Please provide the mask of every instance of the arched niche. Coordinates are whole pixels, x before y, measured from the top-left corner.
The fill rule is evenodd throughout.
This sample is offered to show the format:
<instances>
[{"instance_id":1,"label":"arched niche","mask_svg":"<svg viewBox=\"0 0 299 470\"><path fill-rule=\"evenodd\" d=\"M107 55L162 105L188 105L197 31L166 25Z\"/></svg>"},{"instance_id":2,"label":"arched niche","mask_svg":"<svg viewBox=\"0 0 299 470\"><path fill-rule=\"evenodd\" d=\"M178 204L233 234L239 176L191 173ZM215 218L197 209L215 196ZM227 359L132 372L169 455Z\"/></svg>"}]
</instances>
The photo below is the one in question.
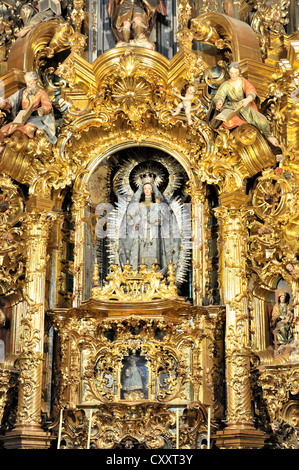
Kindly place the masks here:
<instances>
[{"instance_id":1,"label":"arched niche","mask_svg":"<svg viewBox=\"0 0 299 470\"><path fill-rule=\"evenodd\" d=\"M22 293L19 289L13 294L6 296L0 296L1 321L0 328L0 340L3 341L3 345L4 357L5 363L14 362L15 355L18 349L18 344L19 338L18 334L20 318L19 311L24 308L24 301Z\"/></svg>"},{"instance_id":2,"label":"arched niche","mask_svg":"<svg viewBox=\"0 0 299 470\"><path fill-rule=\"evenodd\" d=\"M252 299L253 327L254 333L252 340L253 349L261 352L269 349L274 351L274 338L270 323L273 308L282 292L287 292L290 296L290 303L292 303L292 291L289 280L283 277L281 273L277 272L268 275L267 279L262 279L254 274L251 277L249 287L253 295Z\"/></svg>"},{"instance_id":3,"label":"arched niche","mask_svg":"<svg viewBox=\"0 0 299 470\"><path fill-rule=\"evenodd\" d=\"M195 192L189 191L191 187L198 188L197 179L188 163L186 156L172 151L164 146L151 143L151 145L133 145L129 142L125 144L118 144L93 158L88 165L88 169L83 176L77 180L74 186L74 194L80 195L84 187L88 201L84 209L85 227L81 234L84 251L81 256L84 257L84 300L89 299L92 282L92 275L94 262L96 258L100 268L100 280L105 279L109 266L105 236L100 240L96 240L95 231L99 222L99 204L104 209L115 207L118 201L113 179L118 171L124 167L124 161L136 158L136 166L143 162L148 162L152 161L164 165L169 166L168 179L174 179L172 172L179 168L180 174L184 175L179 186L174 190L173 198L179 198L182 203L188 205L187 209L190 213L190 227L195 211L200 212L202 205L196 202ZM191 257L190 260L186 280L182 289L184 297L192 297L192 280ZM106 230L104 218L101 226ZM107 217L107 211L103 215ZM140 162L138 159L140 154Z\"/></svg>"},{"instance_id":4,"label":"arched niche","mask_svg":"<svg viewBox=\"0 0 299 470\"><path fill-rule=\"evenodd\" d=\"M141 147L141 145L131 140L124 142L116 143L108 148L102 149L97 155L90 159L83 177L76 180L74 186L74 191L81 191L88 183L92 175L100 165L104 162L112 155L125 149L136 148ZM143 147L155 149L164 152L172 157L180 164L187 174L190 182L194 185L198 185L199 181L190 164L188 157L185 153L173 149L167 141L161 142L153 140L146 140L142 141L142 146Z\"/></svg>"}]
</instances>

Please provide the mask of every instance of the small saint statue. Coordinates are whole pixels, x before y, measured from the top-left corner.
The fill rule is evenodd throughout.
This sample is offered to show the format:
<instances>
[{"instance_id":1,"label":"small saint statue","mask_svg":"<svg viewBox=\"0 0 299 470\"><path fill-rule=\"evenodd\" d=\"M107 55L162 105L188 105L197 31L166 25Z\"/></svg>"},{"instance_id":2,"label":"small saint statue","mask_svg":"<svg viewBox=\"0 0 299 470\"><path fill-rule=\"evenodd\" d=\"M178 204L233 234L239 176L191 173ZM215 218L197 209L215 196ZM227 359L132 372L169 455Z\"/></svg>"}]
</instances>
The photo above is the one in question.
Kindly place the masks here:
<instances>
[{"instance_id":1,"label":"small saint statue","mask_svg":"<svg viewBox=\"0 0 299 470\"><path fill-rule=\"evenodd\" d=\"M154 26L157 14L159 12L164 15L166 15L166 10L163 0L109 0L108 7L108 15L111 21L111 28L118 42L125 43L129 43L132 36L135 40L143 42L148 41L150 33Z\"/></svg>"},{"instance_id":2,"label":"small saint statue","mask_svg":"<svg viewBox=\"0 0 299 470\"><path fill-rule=\"evenodd\" d=\"M145 368L138 365L138 358L134 355L130 355L127 360L127 362L123 369L122 376L122 381L121 381L123 396L125 397L133 392L137 392L139 397L146 398L146 392L145 385L146 377Z\"/></svg>"},{"instance_id":3,"label":"small saint statue","mask_svg":"<svg viewBox=\"0 0 299 470\"><path fill-rule=\"evenodd\" d=\"M271 327L275 329L277 337L277 340L280 345L286 345L290 343L293 338L292 325L293 313L289 303L290 295L287 293L280 294L276 303L273 308L271 320Z\"/></svg>"}]
</instances>

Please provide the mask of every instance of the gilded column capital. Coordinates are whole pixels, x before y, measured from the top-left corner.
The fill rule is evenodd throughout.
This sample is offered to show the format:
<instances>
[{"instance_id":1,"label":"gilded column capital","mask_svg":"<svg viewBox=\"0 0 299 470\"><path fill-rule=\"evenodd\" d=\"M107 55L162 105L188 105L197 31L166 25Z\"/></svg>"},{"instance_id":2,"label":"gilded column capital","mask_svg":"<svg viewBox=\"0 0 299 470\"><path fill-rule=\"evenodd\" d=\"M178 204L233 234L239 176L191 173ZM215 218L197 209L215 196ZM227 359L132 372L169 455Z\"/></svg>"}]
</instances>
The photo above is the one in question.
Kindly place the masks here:
<instances>
[{"instance_id":1,"label":"gilded column capital","mask_svg":"<svg viewBox=\"0 0 299 470\"><path fill-rule=\"evenodd\" d=\"M27 211L31 214L41 214L45 211L47 213L53 209L54 202L50 199L41 195L32 194L29 198L26 204L27 206Z\"/></svg>"},{"instance_id":2,"label":"gilded column capital","mask_svg":"<svg viewBox=\"0 0 299 470\"><path fill-rule=\"evenodd\" d=\"M220 205L228 209L234 209L239 210L247 207L247 205L249 200L249 196L241 189L230 192L226 192L220 195L219 197Z\"/></svg>"}]
</instances>

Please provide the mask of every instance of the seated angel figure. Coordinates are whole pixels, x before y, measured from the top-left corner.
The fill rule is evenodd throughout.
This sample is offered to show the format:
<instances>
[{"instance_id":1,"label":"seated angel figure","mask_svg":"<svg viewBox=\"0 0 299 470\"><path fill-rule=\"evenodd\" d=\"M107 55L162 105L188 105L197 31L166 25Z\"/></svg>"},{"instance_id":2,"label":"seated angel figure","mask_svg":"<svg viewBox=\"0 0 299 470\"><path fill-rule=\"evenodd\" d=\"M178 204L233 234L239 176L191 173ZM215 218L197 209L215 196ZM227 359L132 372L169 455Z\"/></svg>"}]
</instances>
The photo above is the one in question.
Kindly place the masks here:
<instances>
[{"instance_id":1,"label":"seated angel figure","mask_svg":"<svg viewBox=\"0 0 299 470\"><path fill-rule=\"evenodd\" d=\"M0 109L11 111L13 120L21 110L25 111L31 109L31 111L26 121L22 124L18 123L18 124L13 121L3 126L0 130L0 153L5 147L4 139L12 135L17 130L22 132L30 138L34 137L36 129L40 129L44 131L46 136L50 143L55 144L57 140L55 133L56 131L54 114L51 102L45 90L39 87L37 75L33 72L27 72L24 77L26 83L26 87L18 91L6 99L0 98Z\"/></svg>"},{"instance_id":2,"label":"seated angel figure","mask_svg":"<svg viewBox=\"0 0 299 470\"><path fill-rule=\"evenodd\" d=\"M241 106L237 114L228 121L223 121L223 127L230 130L246 122L258 128L263 135L273 146L279 146L279 143L276 137L272 134L269 123L266 117L258 111L257 107L255 102L257 98L257 93L253 85L243 77L241 77L241 67L237 62L233 62L228 66L228 71L230 78L223 83L222 84L217 91L213 99L212 106L214 109L210 110L209 120L216 108L216 112L221 110L223 107L228 109L235 110ZM217 116L214 115L215 118L217 123Z\"/></svg>"}]
</instances>

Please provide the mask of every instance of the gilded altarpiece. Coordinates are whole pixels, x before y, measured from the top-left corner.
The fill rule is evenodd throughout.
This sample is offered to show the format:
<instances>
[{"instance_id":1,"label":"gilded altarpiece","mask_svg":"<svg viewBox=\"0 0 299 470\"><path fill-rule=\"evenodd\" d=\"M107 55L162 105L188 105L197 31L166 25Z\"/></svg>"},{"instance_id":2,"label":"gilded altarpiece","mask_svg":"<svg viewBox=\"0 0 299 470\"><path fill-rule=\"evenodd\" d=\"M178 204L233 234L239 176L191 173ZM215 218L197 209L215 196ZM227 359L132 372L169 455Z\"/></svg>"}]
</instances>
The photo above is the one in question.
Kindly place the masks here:
<instances>
[{"instance_id":1,"label":"gilded altarpiece","mask_svg":"<svg viewBox=\"0 0 299 470\"><path fill-rule=\"evenodd\" d=\"M155 8L120 28L116 9L104 16L104 3L75 0L38 16L30 3L7 2L1 7L0 80L1 89L0 174L0 292L1 296L0 391L1 442L4 448L186 449L221 448L298 448L298 213L298 31L296 27L296 6L291 2L224 2L221 7L213 2L170 2L156 15ZM225 120L217 119L217 99L234 84L233 69L238 85L245 80L249 88L243 108L255 101L259 109L242 114L242 108ZM32 95L44 101L23 121L12 127L15 102L10 96L22 91L19 107ZM46 113L55 121L55 134L50 134ZM33 72L34 91L28 93L30 80L26 72ZM111 31L121 36L108 48ZM228 122L241 115L242 121L231 127Z\"/></svg>"}]
</instances>

